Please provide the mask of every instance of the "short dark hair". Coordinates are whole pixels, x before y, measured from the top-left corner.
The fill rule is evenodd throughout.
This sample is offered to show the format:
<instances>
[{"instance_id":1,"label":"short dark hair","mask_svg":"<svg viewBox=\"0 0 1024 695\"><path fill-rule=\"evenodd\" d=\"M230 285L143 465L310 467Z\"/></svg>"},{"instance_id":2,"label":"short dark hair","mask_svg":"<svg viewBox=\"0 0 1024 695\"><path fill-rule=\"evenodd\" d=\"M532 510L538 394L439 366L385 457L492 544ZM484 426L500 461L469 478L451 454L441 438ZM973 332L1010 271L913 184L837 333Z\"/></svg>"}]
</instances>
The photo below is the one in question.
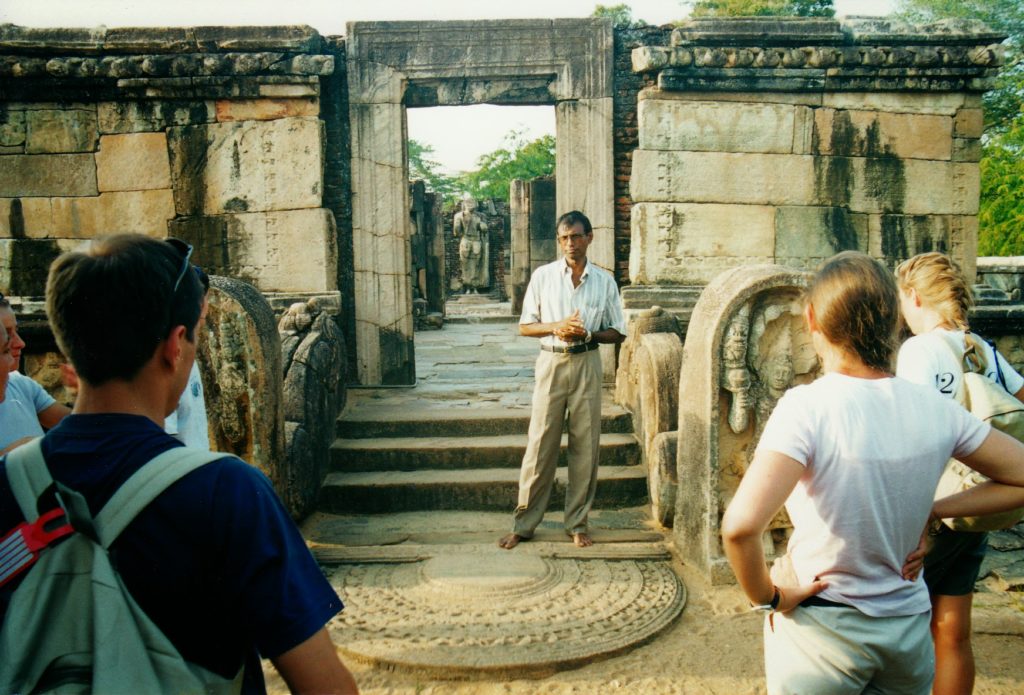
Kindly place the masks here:
<instances>
[{"instance_id":1,"label":"short dark hair","mask_svg":"<svg viewBox=\"0 0 1024 695\"><path fill-rule=\"evenodd\" d=\"M114 379L132 380L153 355L157 347L176 326L185 326L187 340L194 341L194 331L200 315L203 290L195 272L180 272L187 259L176 246L157 239L135 234L123 234L93 241L87 250L62 254L51 264L46 289L46 311L58 345L84 380L93 385L99 385Z\"/></svg>"},{"instance_id":2,"label":"short dark hair","mask_svg":"<svg viewBox=\"0 0 1024 695\"><path fill-rule=\"evenodd\" d=\"M556 223L556 230L565 227L570 229L579 223L583 227L585 234L592 235L593 229L590 220L580 211L574 210L563 214L558 219Z\"/></svg>"},{"instance_id":3,"label":"short dark hair","mask_svg":"<svg viewBox=\"0 0 1024 695\"><path fill-rule=\"evenodd\" d=\"M812 280L807 290L806 299L813 307L816 321L823 335L830 343L859 358L867 366L884 371L891 371L893 357L897 344L897 330L900 320L898 291L894 275L877 260L857 251L844 251L825 261Z\"/></svg>"}]
</instances>

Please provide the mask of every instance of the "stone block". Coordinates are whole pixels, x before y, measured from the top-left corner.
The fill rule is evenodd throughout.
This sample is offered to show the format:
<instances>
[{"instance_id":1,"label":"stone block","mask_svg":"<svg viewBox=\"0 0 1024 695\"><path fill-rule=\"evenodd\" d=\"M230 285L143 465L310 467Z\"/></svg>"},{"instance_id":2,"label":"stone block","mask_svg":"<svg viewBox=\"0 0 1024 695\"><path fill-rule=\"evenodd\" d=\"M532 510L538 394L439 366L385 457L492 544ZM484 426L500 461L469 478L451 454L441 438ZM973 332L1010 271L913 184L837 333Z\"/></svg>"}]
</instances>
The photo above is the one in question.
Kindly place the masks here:
<instances>
[{"instance_id":1,"label":"stone block","mask_svg":"<svg viewBox=\"0 0 1024 695\"><path fill-rule=\"evenodd\" d=\"M767 206L745 205L640 203L633 206L629 272L631 284L705 284L724 269L750 263L772 263L775 245L774 208Z\"/></svg>"},{"instance_id":2,"label":"stone block","mask_svg":"<svg viewBox=\"0 0 1024 695\"><path fill-rule=\"evenodd\" d=\"M952 160L958 162L979 162L983 153L980 139L970 138L953 138Z\"/></svg>"},{"instance_id":3,"label":"stone block","mask_svg":"<svg viewBox=\"0 0 1024 695\"><path fill-rule=\"evenodd\" d=\"M16 239L0 239L0 292L6 295L32 297L44 295L48 268L52 262L63 250L52 240Z\"/></svg>"},{"instance_id":4,"label":"stone block","mask_svg":"<svg viewBox=\"0 0 1024 695\"><path fill-rule=\"evenodd\" d=\"M211 281L207 316L201 330L198 358L205 388L212 449L236 455L264 472L280 491L287 490L288 474L285 468L281 346L272 310L263 297L254 287L238 280L213 275Z\"/></svg>"},{"instance_id":5,"label":"stone block","mask_svg":"<svg viewBox=\"0 0 1024 695\"><path fill-rule=\"evenodd\" d=\"M95 151L98 138L97 114L94 107L63 110L30 110L25 112L26 144L26 154L54 153L78 153Z\"/></svg>"},{"instance_id":6,"label":"stone block","mask_svg":"<svg viewBox=\"0 0 1024 695\"><path fill-rule=\"evenodd\" d=\"M97 108L100 134L116 134L136 132L158 132L170 127L205 124L215 120L213 101L119 101L117 102L100 102Z\"/></svg>"},{"instance_id":7,"label":"stone block","mask_svg":"<svg viewBox=\"0 0 1024 695\"><path fill-rule=\"evenodd\" d=\"M981 138L984 128L984 114L982 109L976 108L962 108L956 112L953 123L954 125L954 136L960 138Z\"/></svg>"},{"instance_id":8,"label":"stone block","mask_svg":"<svg viewBox=\"0 0 1024 695\"><path fill-rule=\"evenodd\" d=\"M193 244L195 260L210 272L240 278L266 292L312 292L333 291L337 289L337 260L336 233L333 215L328 209L315 209L202 217L179 218L169 224L169 233Z\"/></svg>"},{"instance_id":9,"label":"stone block","mask_svg":"<svg viewBox=\"0 0 1024 695\"><path fill-rule=\"evenodd\" d=\"M0 157L0 197L43 196L98 196L95 161L92 154L40 154L36 155L7 155Z\"/></svg>"},{"instance_id":10,"label":"stone block","mask_svg":"<svg viewBox=\"0 0 1024 695\"><path fill-rule=\"evenodd\" d=\"M169 188L145 191L109 192L93 197L20 198L24 234L29 238L63 238L82 239L122 232L133 232L161 238L167 235L167 222L174 217L173 197Z\"/></svg>"},{"instance_id":11,"label":"stone block","mask_svg":"<svg viewBox=\"0 0 1024 695\"><path fill-rule=\"evenodd\" d=\"M951 219L949 215L914 215L883 214L870 216L869 227L869 254L882 259L891 266L919 253L937 251L952 255Z\"/></svg>"},{"instance_id":12,"label":"stone block","mask_svg":"<svg viewBox=\"0 0 1024 695\"><path fill-rule=\"evenodd\" d=\"M630 191L634 202L688 202L760 205L811 205L816 198L815 158L807 155L755 154L651 151L642 149L634 151Z\"/></svg>"},{"instance_id":13,"label":"stone block","mask_svg":"<svg viewBox=\"0 0 1024 695\"><path fill-rule=\"evenodd\" d=\"M810 110L806 107L777 104L643 99L638 104L639 148L650 150L669 150L770 153L784 154L807 151L798 146L806 141L809 133L808 118Z\"/></svg>"},{"instance_id":14,"label":"stone block","mask_svg":"<svg viewBox=\"0 0 1024 695\"><path fill-rule=\"evenodd\" d=\"M979 221L976 215L955 215L950 218L950 255L960 265L961 271L969 284L973 284L976 280L977 274Z\"/></svg>"},{"instance_id":15,"label":"stone block","mask_svg":"<svg viewBox=\"0 0 1024 695\"><path fill-rule=\"evenodd\" d=\"M904 92L828 92L823 95L822 106L843 110L857 110L899 113L929 114L953 116L962 108L970 103L970 96L960 92L930 92L926 93Z\"/></svg>"},{"instance_id":16,"label":"stone block","mask_svg":"<svg viewBox=\"0 0 1024 695\"><path fill-rule=\"evenodd\" d=\"M219 100L215 102L216 120L222 122L256 120L271 120L283 118L304 117L318 117L320 108L318 100L313 98L285 99L267 99L253 100Z\"/></svg>"},{"instance_id":17,"label":"stone block","mask_svg":"<svg viewBox=\"0 0 1024 695\"><path fill-rule=\"evenodd\" d=\"M22 151L26 138L25 112L21 110L14 110L0 104L0 147L16 147Z\"/></svg>"},{"instance_id":18,"label":"stone block","mask_svg":"<svg viewBox=\"0 0 1024 695\"><path fill-rule=\"evenodd\" d=\"M284 99L315 98L319 96L319 84L316 82L301 84L259 84L258 89L259 96L270 99Z\"/></svg>"},{"instance_id":19,"label":"stone block","mask_svg":"<svg viewBox=\"0 0 1024 695\"><path fill-rule=\"evenodd\" d=\"M252 121L172 128L168 130L168 145L177 213L184 216L319 208L323 190L323 139L321 122L315 118L285 118L266 122Z\"/></svg>"},{"instance_id":20,"label":"stone block","mask_svg":"<svg viewBox=\"0 0 1024 695\"><path fill-rule=\"evenodd\" d=\"M155 189L169 189L171 185L169 160L166 135L162 132L152 133L139 133L101 136L96 159L98 187L100 191L133 191Z\"/></svg>"},{"instance_id":21,"label":"stone block","mask_svg":"<svg viewBox=\"0 0 1024 695\"><path fill-rule=\"evenodd\" d=\"M813 154L828 155L870 157L890 156L905 159L950 160L952 147L952 118L940 115L891 113L872 111L837 110L829 108L815 109L814 120Z\"/></svg>"},{"instance_id":22,"label":"stone block","mask_svg":"<svg viewBox=\"0 0 1024 695\"><path fill-rule=\"evenodd\" d=\"M814 162L817 204L825 206L845 206L854 212L883 213L889 212L916 215L955 214L977 214L980 191L980 176L978 166L973 163L967 163L891 158L818 157Z\"/></svg>"},{"instance_id":23,"label":"stone block","mask_svg":"<svg viewBox=\"0 0 1024 695\"><path fill-rule=\"evenodd\" d=\"M776 263L792 267L813 268L822 260L844 250L857 250L868 252L868 215L853 213L838 207L795 207L785 206L777 209L775 219L775 242L774 255Z\"/></svg>"}]
</instances>

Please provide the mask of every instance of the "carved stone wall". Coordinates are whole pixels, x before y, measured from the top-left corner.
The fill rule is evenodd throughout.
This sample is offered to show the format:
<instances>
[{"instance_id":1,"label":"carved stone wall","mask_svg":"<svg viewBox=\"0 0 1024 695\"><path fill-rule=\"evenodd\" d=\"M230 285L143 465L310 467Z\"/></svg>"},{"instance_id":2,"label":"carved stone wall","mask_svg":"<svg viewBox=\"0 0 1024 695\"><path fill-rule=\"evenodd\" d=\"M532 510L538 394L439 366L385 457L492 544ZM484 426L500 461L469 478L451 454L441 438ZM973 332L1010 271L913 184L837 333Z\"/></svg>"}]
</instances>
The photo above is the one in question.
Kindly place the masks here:
<instances>
[{"instance_id":1,"label":"carved stone wall","mask_svg":"<svg viewBox=\"0 0 1024 695\"><path fill-rule=\"evenodd\" d=\"M720 520L746 469L764 425L780 395L793 384L809 382L818 375L818 362L802 319L800 295L809 278L809 274L777 265L745 266L721 274L708 285L694 309L684 345L679 387L678 453L677 464L678 486L675 502L674 539L684 557L717 584L735 581L721 549ZM790 525L784 511L770 524L770 543L766 542L766 553L773 556L775 544L785 542Z\"/></svg>"},{"instance_id":2,"label":"carved stone wall","mask_svg":"<svg viewBox=\"0 0 1024 695\"><path fill-rule=\"evenodd\" d=\"M633 50L633 69L658 81L640 93L638 111L638 148L633 154L630 188L633 201L629 275L634 287L677 288L681 296L711 281L718 273L744 264L775 263L810 269L838 251L855 248L892 264L924 250L942 250L953 256L973 279L976 251L982 92L990 87L1002 60L1001 36L969 20L913 27L891 21L852 17L845 19L694 19L674 30L669 46L649 45Z\"/></svg>"},{"instance_id":3,"label":"carved stone wall","mask_svg":"<svg viewBox=\"0 0 1024 695\"><path fill-rule=\"evenodd\" d=\"M334 57L326 53L323 39L309 27L125 29L32 29L6 25L0 27L0 239L9 247L4 260L18 258L14 289L21 294L39 294L49 259L78 240L127 230L157 237L176 235L195 245L194 260L212 273L242 278L264 291L324 292L338 289L337 233L332 211L324 207L324 131L320 116L320 80L334 72ZM25 284L20 275L34 276L38 282Z\"/></svg>"}]
</instances>

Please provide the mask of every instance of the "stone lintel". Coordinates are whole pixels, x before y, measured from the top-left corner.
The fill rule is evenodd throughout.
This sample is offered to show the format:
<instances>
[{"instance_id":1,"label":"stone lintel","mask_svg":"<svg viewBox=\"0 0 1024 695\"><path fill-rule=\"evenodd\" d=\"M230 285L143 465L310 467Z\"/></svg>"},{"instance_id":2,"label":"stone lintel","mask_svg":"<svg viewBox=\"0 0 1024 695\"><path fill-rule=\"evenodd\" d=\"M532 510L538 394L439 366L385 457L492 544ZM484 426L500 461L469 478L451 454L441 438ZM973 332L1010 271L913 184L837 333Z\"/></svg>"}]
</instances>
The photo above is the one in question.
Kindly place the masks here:
<instances>
[{"instance_id":1,"label":"stone lintel","mask_svg":"<svg viewBox=\"0 0 1024 695\"><path fill-rule=\"evenodd\" d=\"M782 45L802 45L812 41L824 44L838 44L844 40L839 21L829 18L819 18L737 17L733 18L706 17L687 19L672 32L671 45L681 45L689 43L703 43L720 44L761 42L768 41Z\"/></svg>"},{"instance_id":2,"label":"stone lintel","mask_svg":"<svg viewBox=\"0 0 1024 695\"><path fill-rule=\"evenodd\" d=\"M181 53L279 50L289 52L316 53L323 49L323 39L315 29L304 25L266 26L229 26L108 28L101 26L90 28L36 28L5 24L0 26L0 51L18 54L68 55L125 54L160 51L174 53Z\"/></svg>"}]
</instances>

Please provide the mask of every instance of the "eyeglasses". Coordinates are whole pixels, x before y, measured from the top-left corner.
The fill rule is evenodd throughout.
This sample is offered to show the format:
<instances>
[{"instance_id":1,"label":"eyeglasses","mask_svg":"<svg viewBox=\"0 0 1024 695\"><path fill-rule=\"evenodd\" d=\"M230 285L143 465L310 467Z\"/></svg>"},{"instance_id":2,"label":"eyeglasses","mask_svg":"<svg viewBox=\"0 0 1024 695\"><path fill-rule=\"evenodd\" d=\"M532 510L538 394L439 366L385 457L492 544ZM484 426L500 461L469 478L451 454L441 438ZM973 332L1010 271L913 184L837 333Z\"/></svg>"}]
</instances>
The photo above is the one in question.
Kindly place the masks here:
<instances>
[{"instance_id":1,"label":"eyeglasses","mask_svg":"<svg viewBox=\"0 0 1024 695\"><path fill-rule=\"evenodd\" d=\"M563 235L557 236L557 240L561 243L566 243L574 241L579 241L583 239L588 235L584 234L571 234L569 235Z\"/></svg>"},{"instance_id":2,"label":"eyeglasses","mask_svg":"<svg viewBox=\"0 0 1024 695\"><path fill-rule=\"evenodd\" d=\"M164 240L183 256L182 266L178 274L172 289L172 295L176 292L179 286L190 266L190 261L193 251L193 246L177 238L170 237Z\"/></svg>"}]
</instances>

